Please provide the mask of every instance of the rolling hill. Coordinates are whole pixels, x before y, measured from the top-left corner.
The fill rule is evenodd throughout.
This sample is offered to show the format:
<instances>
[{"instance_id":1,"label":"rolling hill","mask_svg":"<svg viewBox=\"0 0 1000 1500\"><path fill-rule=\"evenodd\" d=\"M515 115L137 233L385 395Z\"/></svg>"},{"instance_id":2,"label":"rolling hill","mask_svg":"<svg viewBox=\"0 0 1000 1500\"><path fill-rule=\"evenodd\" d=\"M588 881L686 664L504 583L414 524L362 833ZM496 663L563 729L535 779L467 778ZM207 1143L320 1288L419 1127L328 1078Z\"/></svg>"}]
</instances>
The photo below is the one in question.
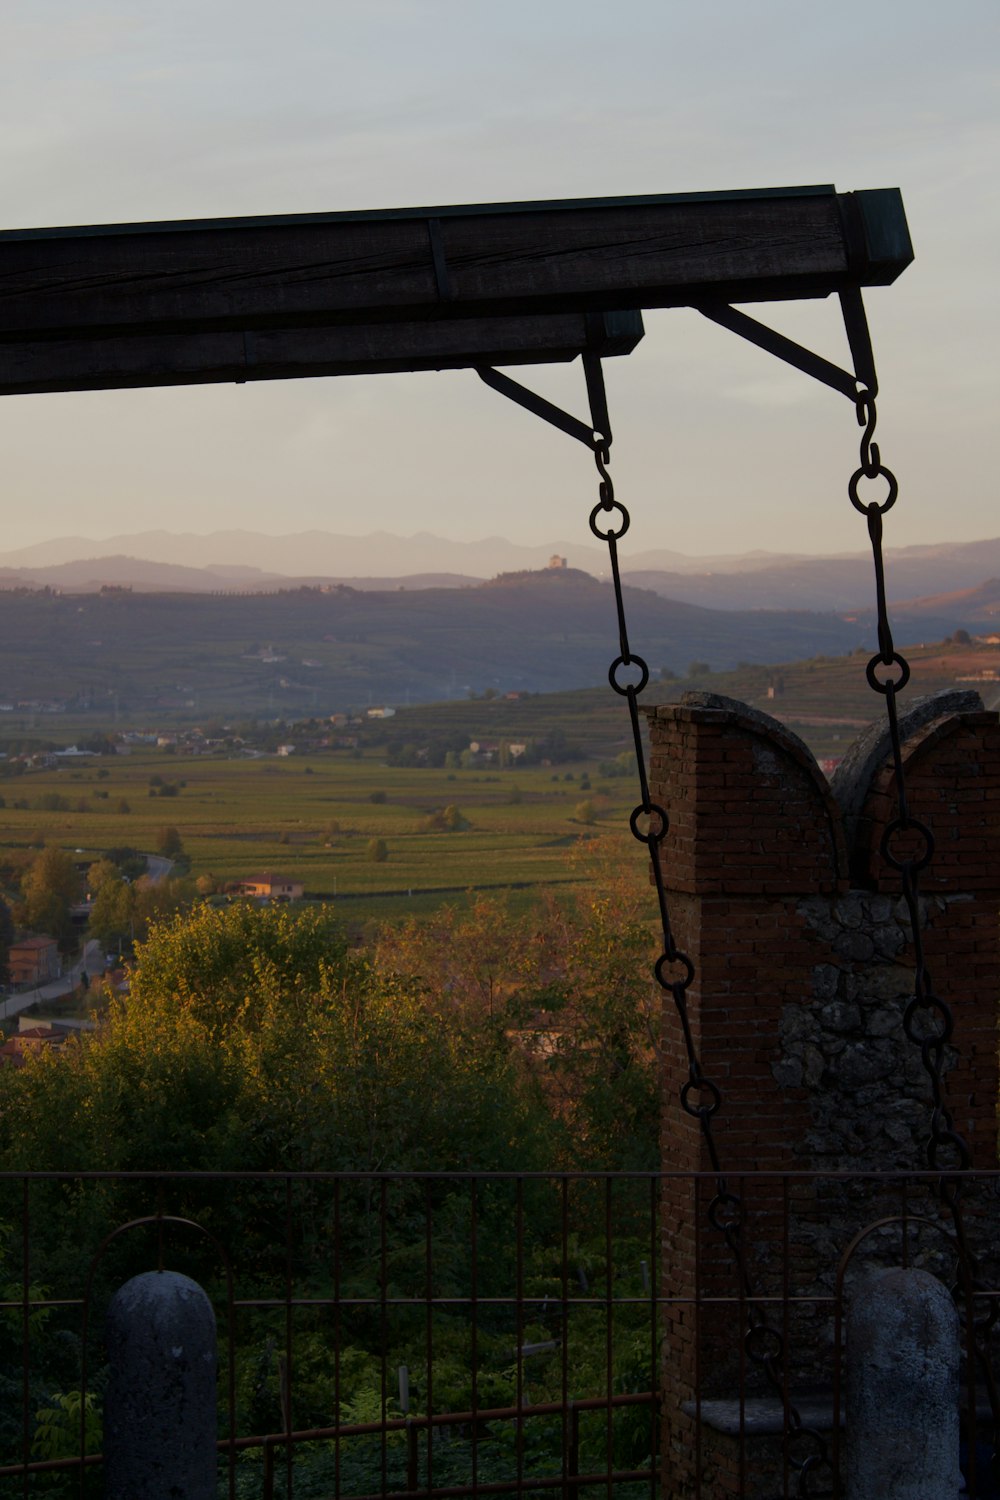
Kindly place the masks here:
<instances>
[{"instance_id":1,"label":"rolling hill","mask_svg":"<svg viewBox=\"0 0 1000 1500\"><path fill-rule=\"evenodd\" d=\"M113 588L97 594L0 591L0 703L49 700L77 709L99 710L116 704L122 712L182 712L282 716L379 704L442 700L485 689L547 691L601 683L618 649L614 600L609 585L573 568L507 574L475 587L360 591L344 586L287 589L267 594L142 593ZM719 611L664 599L647 590L626 590L632 648L645 656L654 674L664 666L683 674L694 659L719 667L851 651L872 638L870 628L808 611Z\"/></svg>"}]
</instances>

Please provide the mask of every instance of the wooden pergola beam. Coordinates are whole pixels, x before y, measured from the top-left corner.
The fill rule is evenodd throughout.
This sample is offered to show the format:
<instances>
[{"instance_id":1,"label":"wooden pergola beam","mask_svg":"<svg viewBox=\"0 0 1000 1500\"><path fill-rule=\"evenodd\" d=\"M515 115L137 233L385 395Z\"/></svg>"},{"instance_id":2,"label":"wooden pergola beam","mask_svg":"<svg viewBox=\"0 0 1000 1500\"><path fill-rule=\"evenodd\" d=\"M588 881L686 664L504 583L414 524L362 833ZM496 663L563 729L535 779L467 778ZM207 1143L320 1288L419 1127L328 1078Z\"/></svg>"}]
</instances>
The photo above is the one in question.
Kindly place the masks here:
<instances>
[{"instance_id":1,"label":"wooden pergola beam","mask_svg":"<svg viewBox=\"0 0 1000 1500\"><path fill-rule=\"evenodd\" d=\"M0 393L261 379L568 359L587 348L603 353L627 353L641 336L640 308L813 297L894 280L913 256L897 189L845 194L819 187L723 193L10 231L0 233Z\"/></svg>"}]
</instances>

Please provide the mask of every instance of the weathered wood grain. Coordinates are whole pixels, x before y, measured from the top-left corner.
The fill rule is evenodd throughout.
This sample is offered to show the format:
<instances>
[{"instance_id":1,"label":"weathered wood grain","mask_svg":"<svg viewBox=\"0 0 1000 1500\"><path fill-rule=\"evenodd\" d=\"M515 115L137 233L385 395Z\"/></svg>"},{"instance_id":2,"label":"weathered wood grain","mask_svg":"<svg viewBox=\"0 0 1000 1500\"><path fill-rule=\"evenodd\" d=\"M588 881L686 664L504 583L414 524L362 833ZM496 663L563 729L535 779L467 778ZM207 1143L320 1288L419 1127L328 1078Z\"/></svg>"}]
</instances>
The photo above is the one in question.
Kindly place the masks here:
<instances>
[{"instance_id":1,"label":"weathered wood grain","mask_svg":"<svg viewBox=\"0 0 1000 1500\"><path fill-rule=\"evenodd\" d=\"M912 257L901 201L895 189L848 195L821 189L531 204L22 231L0 233L0 389L6 391L341 373L361 369L406 369L529 358L572 357L556 325L527 329L532 320L716 301L739 302L828 295L845 287L892 281ZM491 335L482 320L504 320Z\"/></svg>"}]
</instances>

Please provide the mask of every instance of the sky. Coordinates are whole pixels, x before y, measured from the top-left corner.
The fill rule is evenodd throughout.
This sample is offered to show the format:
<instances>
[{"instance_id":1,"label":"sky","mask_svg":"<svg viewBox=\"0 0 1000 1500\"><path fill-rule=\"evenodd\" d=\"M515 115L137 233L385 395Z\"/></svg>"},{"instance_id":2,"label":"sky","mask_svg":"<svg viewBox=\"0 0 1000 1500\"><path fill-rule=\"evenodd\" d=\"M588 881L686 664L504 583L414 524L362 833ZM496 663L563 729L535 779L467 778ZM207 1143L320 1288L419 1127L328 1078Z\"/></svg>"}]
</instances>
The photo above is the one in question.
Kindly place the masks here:
<instances>
[{"instance_id":1,"label":"sky","mask_svg":"<svg viewBox=\"0 0 1000 1500\"><path fill-rule=\"evenodd\" d=\"M1000 332L997 289L1000 15L996 0L844 0L836 7L777 0L317 0L5 0L0 9L0 228L835 183L838 189L901 188L917 258L894 285L866 293L880 379L879 430L883 460L900 478L900 499L886 523L887 544L901 546L994 537ZM8 397L0 403L0 475L5 497L0 552L62 535L224 530L434 533L466 541L497 534L528 544L586 539L595 481L587 450L507 403L467 371L139 391ZM849 402L685 309L646 313L646 337L630 357L607 362L617 491L633 515L628 550L833 552L863 550L868 536L845 491L857 459L858 428ZM750 309L842 364L848 359L837 302L831 299ZM580 364L522 372L539 390L582 416L585 401Z\"/></svg>"}]
</instances>

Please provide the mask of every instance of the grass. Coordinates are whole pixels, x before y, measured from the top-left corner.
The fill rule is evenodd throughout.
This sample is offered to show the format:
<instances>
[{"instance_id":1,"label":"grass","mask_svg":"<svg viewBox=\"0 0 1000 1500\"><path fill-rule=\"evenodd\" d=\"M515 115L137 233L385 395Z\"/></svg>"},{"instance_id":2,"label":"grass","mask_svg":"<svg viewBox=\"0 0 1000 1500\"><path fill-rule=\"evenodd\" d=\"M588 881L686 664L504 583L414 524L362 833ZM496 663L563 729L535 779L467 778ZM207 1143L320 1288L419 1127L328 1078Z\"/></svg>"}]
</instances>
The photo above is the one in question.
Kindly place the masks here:
<instances>
[{"instance_id":1,"label":"grass","mask_svg":"<svg viewBox=\"0 0 1000 1500\"><path fill-rule=\"evenodd\" d=\"M393 721L367 722L361 729L362 752L326 749L286 758L241 759L146 750L0 780L0 847L25 853L45 841L80 850L80 860L119 844L155 852L164 826L178 828L195 875L210 875L221 884L268 869L302 880L309 896L349 902L352 921L424 912L473 890L515 890L525 902L541 887L586 882L585 864L577 855L596 838L618 858L641 858L626 828L637 790L632 779L603 777L597 765L631 746L624 705L605 687L510 700L499 698L400 709ZM651 686L644 699L654 703L696 687L739 699L784 720L820 758L840 756L866 723L884 711L865 681L866 653L765 667L752 667ZM421 744L442 736L537 740L558 731L586 757L558 767L442 770L388 765L391 744ZM930 691L978 685L960 680L996 670L998 648L947 644L907 648L913 674L901 706ZM470 824L461 833L428 829L430 814L453 804ZM152 776L183 785L175 798L149 795ZM593 802L597 820L592 826L577 820L577 806L584 799ZM389 858L374 863L368 845L384 839ZM67 810L51 811L41 805L55 793ZM65 720L63 744L81 731ZM1000 688L979 684L987 698Z\"/></svg>"},{"instance_id":2,"label":"grass","mask_svg":"<svg viewBox=\"0 0 1000 1500\"><path fill-rule=\"evenodd\" d=\"M24 850L43 841L80 851L81 862L119 844L155 852L164 826L177 827L194 876L207 875L224 884L269 868L305 882L307 897L350 899L359 919L393 910L428 910L442 899L470 890L523 889L584 880L574 849L596 838L631 845L627 829L632 787L624 779L610 784L610 795L581 789L579 766L568 782L546 768L494 773L390 768L375 754L359 760L332 753L299 763L165 755L161 752L102 758L93 768L36 772L0 783L7 803L0 811L0 845ZM426 825L432 811L457 805L470 826L462 831L430 831ZM183 785L175 797L149 796L151 776ZM586 798L594 803L599 821L590 826L576 819L577 805ZM373 861L368 844L382 838L390 855L383 864ZM41 805L55 793L70 805L67 811L46 811ZM116 811L123 798L131 811Z\"/></svg>"}]
</instances>

